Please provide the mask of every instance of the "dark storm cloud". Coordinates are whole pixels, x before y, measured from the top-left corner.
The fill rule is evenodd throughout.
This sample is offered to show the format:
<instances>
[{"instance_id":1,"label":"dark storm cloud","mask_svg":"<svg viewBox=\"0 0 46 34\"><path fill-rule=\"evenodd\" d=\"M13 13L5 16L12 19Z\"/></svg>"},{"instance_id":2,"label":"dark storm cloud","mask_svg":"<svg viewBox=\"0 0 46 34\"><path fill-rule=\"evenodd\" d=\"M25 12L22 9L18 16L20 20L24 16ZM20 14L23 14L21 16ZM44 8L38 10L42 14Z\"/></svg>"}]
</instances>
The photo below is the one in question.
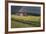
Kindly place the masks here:
<instances>
[{"instance_id":1,"label":"dark storm cloud","mask_svg":"<svg viewBox=\"0 0 46 34\"><path fill-rule=\"evenodd\" d=\"M31 13L40 14L40 7L35 7L29 6L31 7L27 6L11 6L11 12L14 13L21 11L26 11L27 13Z\"/></svg>"}]
</instances>

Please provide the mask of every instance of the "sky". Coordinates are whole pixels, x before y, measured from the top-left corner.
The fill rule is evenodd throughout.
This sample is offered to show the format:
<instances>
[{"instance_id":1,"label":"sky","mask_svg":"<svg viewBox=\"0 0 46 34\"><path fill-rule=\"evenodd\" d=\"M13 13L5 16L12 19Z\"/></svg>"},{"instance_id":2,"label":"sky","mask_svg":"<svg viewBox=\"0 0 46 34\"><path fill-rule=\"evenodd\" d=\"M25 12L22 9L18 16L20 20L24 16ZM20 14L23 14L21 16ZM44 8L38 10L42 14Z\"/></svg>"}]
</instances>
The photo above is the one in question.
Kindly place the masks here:
<instances>
[{"instance_id":1,"label":"sky","mask_svg":"<svg viewBox=\"0 0 46 34\"><path fill-rule=\"evenodd\" d=\"M11 10L12 14L14 12L20 12L25 11L23 12L31 13L40 14L40 10L41 8L40 7L30 6L11 6Z\"/></svg>"}]
</instances>

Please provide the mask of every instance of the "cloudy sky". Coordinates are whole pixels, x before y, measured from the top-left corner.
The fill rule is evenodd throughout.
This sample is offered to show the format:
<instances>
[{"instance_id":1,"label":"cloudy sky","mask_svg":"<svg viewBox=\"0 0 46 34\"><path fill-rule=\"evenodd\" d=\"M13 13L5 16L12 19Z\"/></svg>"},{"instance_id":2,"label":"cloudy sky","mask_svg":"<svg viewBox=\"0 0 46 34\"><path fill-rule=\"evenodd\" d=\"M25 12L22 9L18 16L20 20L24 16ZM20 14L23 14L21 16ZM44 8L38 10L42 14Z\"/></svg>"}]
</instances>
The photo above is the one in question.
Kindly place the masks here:
<instances>
[{"instance_id":1,"label":"cloudy sky","mask_svg":"<svg viewBox=\"0 0 46 34\"><path fill-rule=\"evenodd\" d=\"M11 10L12 14L14 12L20 12L24 11L28 13L31 13L40 14L40 7L30 6L31 7L27 6L11 6Z\"/></svg>"}]
</instances>

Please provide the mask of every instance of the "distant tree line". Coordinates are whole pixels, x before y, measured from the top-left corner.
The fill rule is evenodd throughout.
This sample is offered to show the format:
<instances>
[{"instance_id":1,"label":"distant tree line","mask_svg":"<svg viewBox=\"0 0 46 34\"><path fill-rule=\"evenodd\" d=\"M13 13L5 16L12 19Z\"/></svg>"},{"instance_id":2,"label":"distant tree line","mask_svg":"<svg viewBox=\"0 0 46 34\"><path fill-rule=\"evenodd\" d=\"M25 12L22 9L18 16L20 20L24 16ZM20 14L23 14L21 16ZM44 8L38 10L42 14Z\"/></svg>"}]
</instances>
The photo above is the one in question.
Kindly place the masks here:
<instances>
[{"instance_id":1,"label":"distant tree line","mask_svg":"<svg viewBox=\"0 0 46 34\"><path fill-rule=\"evenodd\" d=\"M39 16L40 16L40 14L32 13L27 13L27 15ZM11 14L16 14L18 12L11 12Z\"/></svg>"}]
</instances>

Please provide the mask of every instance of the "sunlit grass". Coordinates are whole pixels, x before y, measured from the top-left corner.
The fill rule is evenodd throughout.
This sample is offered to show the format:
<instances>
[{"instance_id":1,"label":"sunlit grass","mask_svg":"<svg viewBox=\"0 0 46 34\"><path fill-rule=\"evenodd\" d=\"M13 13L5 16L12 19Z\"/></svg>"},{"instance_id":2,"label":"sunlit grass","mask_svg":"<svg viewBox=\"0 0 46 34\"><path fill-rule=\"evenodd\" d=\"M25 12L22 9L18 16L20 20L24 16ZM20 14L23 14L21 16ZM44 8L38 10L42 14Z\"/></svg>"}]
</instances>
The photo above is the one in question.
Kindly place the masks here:
<instances>
[{"instance_id":1,"label":"sunlit grass","mask_svg":"<svg viewBox=\"0 0 46 34\"><path fill-rule=\"evenodd\" d=\"M14 19L24 21L38 21L40 17L41 16L18 16L12 15L12 19Z\"/></svg>"},{"instance_id":2,"label":"sunlit grass","mask_svg":"<svg viewBox=\"0 0 46 34\"><path fill-rule=\"evenodd\" d=\"M11 24L12 28L18 27L17 28L19 28L19 27L39 27L40 26L40 16L17 16L17 15L13 15L11 16L12 24ZM31 21L32 22L31 24L25 24L25 23L22 23L22 22L27 22L28 21L28 22ZM17 22L17 21L20 21L20 22ZM21 23L20 23L21 22Z\"/></svg>"}]
</instances>

